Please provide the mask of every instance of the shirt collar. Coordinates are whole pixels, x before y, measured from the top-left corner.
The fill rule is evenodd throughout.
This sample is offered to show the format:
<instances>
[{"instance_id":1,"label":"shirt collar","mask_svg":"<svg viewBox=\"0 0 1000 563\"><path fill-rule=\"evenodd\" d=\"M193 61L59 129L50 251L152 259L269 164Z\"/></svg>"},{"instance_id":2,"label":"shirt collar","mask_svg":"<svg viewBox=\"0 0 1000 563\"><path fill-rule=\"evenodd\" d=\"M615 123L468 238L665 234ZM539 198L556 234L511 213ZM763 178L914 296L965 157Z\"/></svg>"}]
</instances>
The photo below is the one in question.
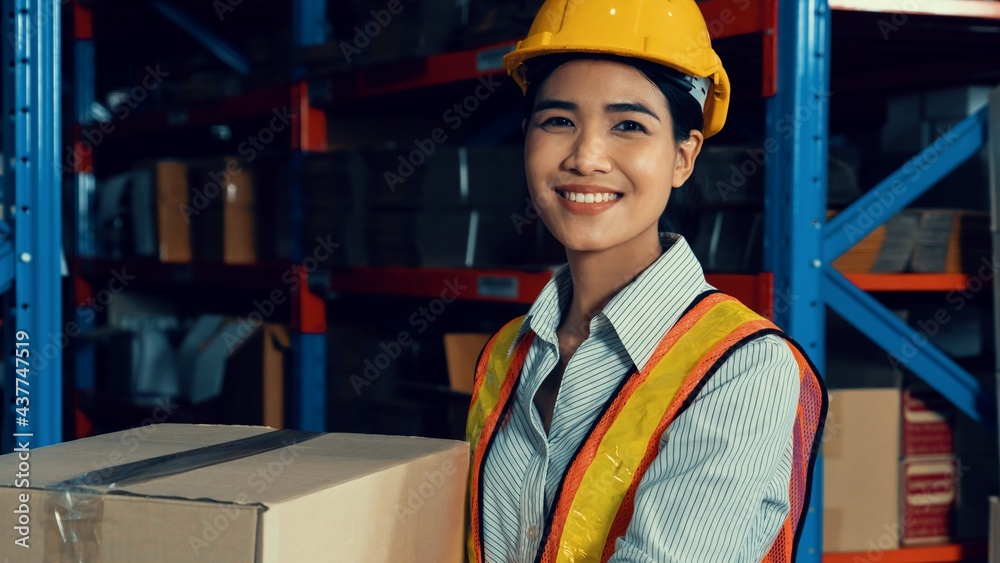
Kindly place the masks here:
<instances>
[{"instance_id":1,"label":"shirt collar","mask_svg":"<svg viewBox=\"0 0 1000 563\"><path fill-rule=\"evenodd\" d=\"M661 235L661 246L665 249L658 259L615 295L593 321L591 327L602 325L606 319L617 334L635 365L642 370L668 329L673 326L697 295L711 288L705 280L701 266L685 239L679 235L668 233ZM572 295L572 280L568 264L558 269L532 305L514 341L515 346L529 330L545 341L556 345L558 341L556 333L562 314Z\"/></svg>"}]
</instances>

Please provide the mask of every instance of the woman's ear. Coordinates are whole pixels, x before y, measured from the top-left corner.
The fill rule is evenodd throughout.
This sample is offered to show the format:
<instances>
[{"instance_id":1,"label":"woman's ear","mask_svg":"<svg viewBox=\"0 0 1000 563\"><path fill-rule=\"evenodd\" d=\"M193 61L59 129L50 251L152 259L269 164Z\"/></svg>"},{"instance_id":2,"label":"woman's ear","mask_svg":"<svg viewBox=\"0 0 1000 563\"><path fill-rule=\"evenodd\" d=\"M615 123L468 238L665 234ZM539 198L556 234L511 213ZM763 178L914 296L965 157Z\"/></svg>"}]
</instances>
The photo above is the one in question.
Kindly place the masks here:
<instances>
[{"instance_id":1,"label":"woman's ear","mask_svg":"<svg viewBox=\"0 0 1000 563\"><path fill-rule=\"evenodd\" d=\"M691 130L690 135L688 139L677 144L677 151L675 169L673 175L672 186L676 188L682 186L692 174L695 162L699 154L704 142L704 136L702 132L697 130Z\"/></svg>"}]
</instances>

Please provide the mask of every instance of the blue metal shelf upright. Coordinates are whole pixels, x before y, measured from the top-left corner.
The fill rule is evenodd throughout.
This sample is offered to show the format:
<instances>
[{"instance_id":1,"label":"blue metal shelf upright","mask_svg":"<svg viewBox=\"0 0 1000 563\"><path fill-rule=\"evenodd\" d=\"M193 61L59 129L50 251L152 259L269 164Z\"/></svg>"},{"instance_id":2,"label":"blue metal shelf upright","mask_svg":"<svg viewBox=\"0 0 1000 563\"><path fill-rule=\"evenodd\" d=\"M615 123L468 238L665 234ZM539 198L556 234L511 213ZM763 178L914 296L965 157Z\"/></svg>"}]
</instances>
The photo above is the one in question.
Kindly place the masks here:
<instances>
[{"instance_id":1,"label":"blue metal shelf upright","mask_svg":"<svg viewBox=\"0 0 1000 563\"><path fill-rule=\"evenodd\" d=\"M61 325L61 222L60 145L61 133L60 86L60 2L3 1L3 55L5 74L3 81L3 205L0 232L0 289L3 293L3 320L4 402L1 443L4 453L13 450L15 438L33 448L62 441L62 343L65 335Z\"/></svg>"},{"instance_id":2,"label":"blue metal shelf upright","mask_svg":"<svg viewBox=\"0 0 1000 563\"><path fill-rule=\"evenodd\" d=\"M776 96L767 101L766 139L777 141L778 150L766 170L765 269L774 273L775 321L801 343L822 373L825 368L825 321L827 305L934 388L971 418L992 428L996 419L996 399L983 393L978 381L883 306L833 267L833 261L978 151L986 140L987 110L970 117L951 130L950 148L944 152L931 145L829 222L825 220L827 207L827 157L829 138L831 7L837 8L837 0L805 0L778 3L778 86ZM823 464L820 456L798 557L801 562L822 561L822 516ZM923 174L906 174L907 167L919 166Z\"/></svg>"}]
</instances>

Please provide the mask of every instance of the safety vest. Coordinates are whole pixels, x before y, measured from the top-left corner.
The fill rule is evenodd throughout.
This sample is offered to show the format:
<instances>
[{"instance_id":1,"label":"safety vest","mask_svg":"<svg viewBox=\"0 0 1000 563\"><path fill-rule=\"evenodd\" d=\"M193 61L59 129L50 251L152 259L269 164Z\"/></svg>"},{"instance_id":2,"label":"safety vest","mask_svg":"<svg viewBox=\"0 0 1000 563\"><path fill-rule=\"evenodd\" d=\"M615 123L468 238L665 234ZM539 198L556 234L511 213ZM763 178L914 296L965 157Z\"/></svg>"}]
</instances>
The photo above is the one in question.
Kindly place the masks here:
<instances>
[{"instance_id":1,"label":"safety vest","mask_svg":"<svg viewBox=\"0 0 1000 563\"><path fill-rule=\"evenodd\" d=\"M613 553L617 538L624 536L631 519L636 491L643 475L657 456L661 439L671 422L692 403L699 390L737 348L766 334L777 334L787 341L799 367L800 397L793 432L793 467L789 484L790 512L763 562L791 562L796 547L809 498L812 472L826 414L827 398L823 383L799 346L771 323L731 297L717 292L703 293L662 339L643 371L633 371L606 404L565 473L546 525L538 560L543 563L606 562ZM514 347L524 316L509 323L489 340L478 362L466 434L472 450L470 501L471 526L468 544L470 562L483 563L481 504L484 462L494 438L508 416L524 362L535 335L529 331Z\"/></svg>"}]
</instances>

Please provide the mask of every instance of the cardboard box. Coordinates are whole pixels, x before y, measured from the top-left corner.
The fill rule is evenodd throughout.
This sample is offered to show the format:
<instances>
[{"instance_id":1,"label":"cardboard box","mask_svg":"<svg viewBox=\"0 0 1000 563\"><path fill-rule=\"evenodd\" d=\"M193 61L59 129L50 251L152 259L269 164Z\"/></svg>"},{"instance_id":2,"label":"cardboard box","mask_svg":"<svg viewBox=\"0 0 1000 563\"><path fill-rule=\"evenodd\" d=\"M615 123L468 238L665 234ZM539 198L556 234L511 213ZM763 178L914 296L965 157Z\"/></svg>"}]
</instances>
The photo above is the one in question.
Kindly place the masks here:
<instances>
[{"instance_id":1,"label":"cardboard box","mask_svg":"<svg viewBox=\"0 0 1000 563\"><path fill-rule=\"evenodd\" d=\"M226 364L226 374L222 390L223 404L221 410L228 414L227 419L233 424L261 424L274 428L284 428L284 395L285 351L290 348L290 335L287 327L277 324L265 323L252 331L231 354Z\"/></svg>"},{"instance_id":2,"label":"cardboard box","mask_svg":"<svg viewBox=\"0 0 1000 563\"><path fill-rule=\"evenodd\" d=\"M195 212L192 218L192 226L195 242L195 257L199 262L237 264L248 264L257 262L256 202L252 172L244 164L232 157L206 161L199 167L198 180L192 189L191 205Z\"/></svg>"},{"instance_id":3,"label":"cardboard box","mask_svg":"<svg viewBox=\"0 0 1000 563\"><path fill-rule=\"evenodd\" d=\"M259 562L317 561L455 563L463 561L466 485L469 457L467 442L388 436L304 433L255 427L158 424L29 451L30 477L18 478L18 453L0 456L0 506L9 507L24 526L6 525L0 531L5 552L24 562L83 560L93 563L128 561L186 562L195 561ZM18 539L31 545L27 550L14 545ZM76 542L62 542L69 535Z\"/></svg>"},{"instance_id":4,"label":"cardboard box","mask_svg":"<svg viewBox=\"0 0 1000 563\"><path fill-rule=\"evenodd\" d=\"M954 456L935 458L905 458L900 465L900 512L903 532L901 540L904 546L927 545L946 543L953 537L955 508L959 481L958 465Z\"/></svg>"},{"instance_id":5,"label":"cardboard box","mask_svg":"<svg viewBox=\"0 0 1000 563\"><path fill-rule=\"evenodd\" d=\"M451 390L472 394L473 389L476 363L491 335L480 333L453 333L444 335L444 346L448 369Z\"/></svg>"},{"instance_id":6,"label":"cardboard box","mask_svg":"<svg viewBox=\"0 0 1000 563\"><path fill-rule=\"evenodd\" d=\"M955 408L946 399L932 389L907 385L902 392L902 456L910 458L925 456L950 456L955 454L954 428Z\"/></svg>"},{"instance_id":7,"label":"cardboard box","mask_svg":"<svg viewBox=\"0 0 1000 563\"><path fill-rule=\"evenodd\" d=\"M203 315L197 319L186 335L177 352L180 384L183 398L193 404L202 404L211 401L212 410L216 413L213 420L230 424L262 424L276 428L284 427L284 391L285 352L290 346L289 332L284 325L265 323L255 326L244 319L233 320L213 315Z\"/></svg>"},{"instance_id":8,"label":"cardboard box","mask_svg":"<svg viewBox=\"0 0 1000 563\"><path fill-rule=\"evenodd\" d=\"M189 204L188 167L183 162L161 161L152 166L155 177L156 193L158 248L158 254L161 262L176 263L185 263L192 261L190 222L182 209Z\"/></svg>"},{"instance_id":9,"label":"cardboard box","mask_svg":"<svg viewBox=\"0 0 1000 563\"><path fill-rule=\"evenodd\" d=\"M824 469L823 538L825 552L849 552L896 549L899 545L899 446L900 394L898 389L830 390L830 406L823 443Z\"/></svg>"}]
</instances>

